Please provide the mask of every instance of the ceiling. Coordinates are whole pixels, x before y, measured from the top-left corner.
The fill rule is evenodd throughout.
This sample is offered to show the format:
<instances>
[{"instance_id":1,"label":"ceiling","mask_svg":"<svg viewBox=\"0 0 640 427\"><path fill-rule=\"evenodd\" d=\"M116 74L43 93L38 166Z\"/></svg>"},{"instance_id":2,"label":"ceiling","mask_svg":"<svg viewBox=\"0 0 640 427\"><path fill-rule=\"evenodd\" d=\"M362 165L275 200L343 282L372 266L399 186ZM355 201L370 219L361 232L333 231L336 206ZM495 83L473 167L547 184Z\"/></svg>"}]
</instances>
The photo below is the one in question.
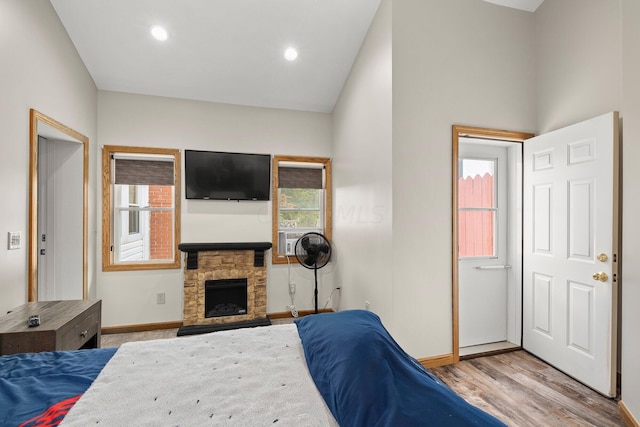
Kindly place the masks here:
<instances>
[{"instance_id":1,"label":"ceiling","mask_svg":"<svg viewBox=\"0 0 640 427\"><path fill-rule=\"evenodd\" d=\"M223 103L331 113L381 0L50 0L99 90L115 91ZM533 11L543 0L484 0L494 3ZM170 35L167 41L159 42L149 34L153 25L163 25ZM287 47L295 47L300 52L296 61L287 61L283 54Z\"/></svg>"},{"instance_id":2,"label":"ceiling","mask_svg":"<svg viewBox=\"0 0 640 427\"><path fill-rule=\"evenodd\" d=\"M331 112L380 2L374 0L50 0L93 79L98 89L226 103L312 111ZM150 27L162 24L170 34L167 41L159 42L150 36ZM289 62L283 56L285 48L294 46L300 52L297 61Z\"/></svg>"},{"instance_id":3,"label":"ceiling","mask_svg":"<svg viewBox=\"0 0 640 427\"><path fill-rule=\"evenodd\" d=\"M530 12L535 12L539 6L543 3L544 0L483 0L485 1L499 5L519 9L524 10Z\"/></svg>"}]
</instances>

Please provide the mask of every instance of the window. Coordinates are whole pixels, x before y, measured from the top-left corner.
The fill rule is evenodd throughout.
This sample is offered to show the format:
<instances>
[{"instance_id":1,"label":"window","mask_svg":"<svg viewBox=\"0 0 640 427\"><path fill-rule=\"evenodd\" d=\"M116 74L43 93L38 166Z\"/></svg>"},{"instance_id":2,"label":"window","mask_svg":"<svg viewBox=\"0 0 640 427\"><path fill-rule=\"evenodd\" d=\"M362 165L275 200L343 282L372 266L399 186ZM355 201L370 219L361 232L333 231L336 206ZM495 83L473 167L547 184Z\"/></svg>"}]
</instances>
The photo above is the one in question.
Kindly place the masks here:
<instances>
[{"instance_id":1,"label":"window","mask_svg":"<svg viewBox=\"0 0 640 427\"><path fill-rule=\"evenodd\" d=\"M287 263L287 258L295 263L295 243L300 236L307 232L316 232L324 234L327 238L331 240L331 160L327 158L313 158L289 156L274 156L273 165L273 241L272 260L274 264Z\"/></svg>"},{"instance_id":2,"label":"window","mask_svg":"<svg viewBox=\"0 0 640 427\"><path fill-rule=\"evenodd\" d=\"M129 218L128 235L140 233L140 219L139 210L134 208L139 208L140 206L137 195L138 193L137 186L130 186L128 191L129 195L129 207L131 208L129 211Z\"/></svg>"},{"instance_id":3,"label":"window","mask_svg":"<svg viewBox=\"0 0 640 427\"><path fill-rule=\"evenodd\" d=\"M495 238L497 205L496 204L495 190L496 182L496 159L484 159L460 158L458 170L458 206L459 216L458 223L459 257L496 257Z\"/></svg>"},{"instance_id":4,"label":"window","mask_svg":"<svg viewBox=\"0 0 640 427\"><path fill-rule=\"evenodd\" d=\"M103 154L103 271L181 268L177 245L179 241L180 207L180 156L178 150L115 146L104 146Z\"/></svg>"}]
</instances>

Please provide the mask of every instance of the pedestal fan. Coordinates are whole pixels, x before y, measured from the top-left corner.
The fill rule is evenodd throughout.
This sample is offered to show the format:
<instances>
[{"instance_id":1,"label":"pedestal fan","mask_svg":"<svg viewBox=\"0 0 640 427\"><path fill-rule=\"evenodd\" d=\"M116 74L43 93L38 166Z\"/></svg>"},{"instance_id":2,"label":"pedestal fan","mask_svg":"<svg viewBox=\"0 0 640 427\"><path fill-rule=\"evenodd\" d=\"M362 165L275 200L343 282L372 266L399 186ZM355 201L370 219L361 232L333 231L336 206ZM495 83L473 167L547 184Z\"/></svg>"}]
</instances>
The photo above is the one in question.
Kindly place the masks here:
<instances>
[{"instance_id":1,"label":"pedestal fan","mask_svg":"<svg viewBox=\"0 0 640 427\"><path fill-rule=\"evenodd\" d=\"M317 270L323 267L329 262L331 255L331 245L327 238L322 234L315 232L310 232L303 235L296 241L295 248L295 255L299 263L306 268L314 270L315 287L314 291L315 309L316 315L318 312L318 287Z\"/></svg>"}]
</instances>

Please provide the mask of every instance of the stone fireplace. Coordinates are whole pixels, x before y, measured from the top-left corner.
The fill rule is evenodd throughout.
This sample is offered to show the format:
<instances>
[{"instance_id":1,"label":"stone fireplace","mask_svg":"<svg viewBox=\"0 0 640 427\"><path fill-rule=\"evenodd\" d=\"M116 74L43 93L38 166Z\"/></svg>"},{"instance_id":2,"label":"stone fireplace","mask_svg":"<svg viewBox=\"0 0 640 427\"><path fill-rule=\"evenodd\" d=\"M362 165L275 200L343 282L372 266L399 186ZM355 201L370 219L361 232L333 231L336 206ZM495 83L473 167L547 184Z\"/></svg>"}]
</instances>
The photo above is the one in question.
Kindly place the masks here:
<instances>
[{"instance_id":1,"label":"stone fireplace","mask_svg":"<svg viewBox=\"0 0 640 427\"><path fill-rule=\"evenodd\" d=\"M244 327L261 326L271 324L266 314L266 286L267 280L265 258L265 252L271 248L271 242L258 242L256 243L183 243L178 246L179 250L185 253L184 276L184 309L183 327L178 331L178 335L185 335Z\"/></svg>"}]
</instances>

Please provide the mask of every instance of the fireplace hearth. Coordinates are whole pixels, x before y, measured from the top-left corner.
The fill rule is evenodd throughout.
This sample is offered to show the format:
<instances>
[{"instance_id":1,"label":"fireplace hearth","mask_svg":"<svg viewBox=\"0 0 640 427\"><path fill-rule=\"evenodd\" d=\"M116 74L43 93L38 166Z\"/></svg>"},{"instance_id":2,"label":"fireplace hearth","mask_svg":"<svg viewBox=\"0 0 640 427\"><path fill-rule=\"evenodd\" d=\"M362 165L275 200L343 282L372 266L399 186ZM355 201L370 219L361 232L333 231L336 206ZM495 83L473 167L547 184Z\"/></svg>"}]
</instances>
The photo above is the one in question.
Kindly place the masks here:
<instances>
[{"instance_id":1,"label":"fireplace hearth","mask_svg":"<svg viewBox=\"0 0 640 427\"><path fill-rule=\"evenodd\" d=\"M183 326L178 330L178 335L185 335L237 328L269 325L270 321L266 315L266 287L267 279L264 252L271 248L271 242L257 243L182 243L177 248L185 253L184 274L184 301Z\"/></svg>"}]
</instances>

